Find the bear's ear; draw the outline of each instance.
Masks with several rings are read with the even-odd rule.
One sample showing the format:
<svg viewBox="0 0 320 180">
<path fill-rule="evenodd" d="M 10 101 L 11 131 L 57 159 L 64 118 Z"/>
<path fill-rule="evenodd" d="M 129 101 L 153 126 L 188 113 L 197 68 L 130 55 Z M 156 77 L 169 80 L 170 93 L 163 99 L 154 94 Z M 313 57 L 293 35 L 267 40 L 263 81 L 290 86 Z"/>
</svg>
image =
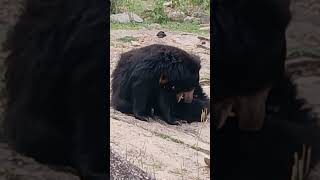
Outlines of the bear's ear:
<svg viewBox="0 0 320 180">
<path fill-rule="evenodd" d="M 160 85 L 164 85 L 168 83 L 168 77 L 163 73 L 162 72 L 160 76 L 159 83 Z"/>
</svg>

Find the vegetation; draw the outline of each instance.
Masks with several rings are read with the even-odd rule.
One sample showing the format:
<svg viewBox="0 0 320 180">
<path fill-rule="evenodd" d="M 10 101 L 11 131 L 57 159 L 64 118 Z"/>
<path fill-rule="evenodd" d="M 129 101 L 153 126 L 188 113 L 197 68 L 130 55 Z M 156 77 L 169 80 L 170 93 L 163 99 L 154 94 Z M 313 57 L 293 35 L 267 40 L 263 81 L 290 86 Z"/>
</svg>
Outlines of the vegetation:
<svg viewBox="0 0 320 180">
<path fill-rule="evenodd" d="M 168 17 L 166 13 L 165 14 L 165 10 L 163 4 L 166 1 L 162 0 L 156 0 L 155 3 L 153 10 L 152 10 L 148 12 L 147 11 L 148 19 L 148 20 L 152 21 L 156 23 L 167 23 L 168 21 Z"/>
<path fill-rule="evenodd" d="M 146 1 L 140 0 L 111 0 L 111 13 L 113 14 L 125 12 L 130 11 L 130 12 L 134 12 L 139 15 L 141 15 L 143 12 L 146 5 Z"/>
<path fill-rule="evenodd" d="M 201 9 L 201 11 L 203 11 L 208 14 L 209 14 L 210 10 L 210 0 L 172 0 L 173 4 L 173 7 L 175 7 L 180 10 L 189 15 L 190 15 L 190 10 L 191 12 L 193 11 Z"/>
<path fill-rule="evenodd" d="M 163 0 L 111 0 L 111 14 L 126 12 L 133 12 L 140 16 L 144 17 L 149 23 L 158 23 L 163 24 L 168 22 L 168 18 L 164 8 L 163 4 L 169 1 Z M 178 10 L 183 12 L 187 15 L 191 15 L 194 12 L 199 11 L 208 15 L 210 11 L 210 0 L 171 0 L 173 9 Z"/>
<path fill-rule="evenodd" d="M 118 41 L 126 42 L 137 41 L 138 39 L 134 37 L 130 36 L 124 36 L 126 37 L 119 38 Z"/>
<path fill-rule="evenodd" d="M 193 23 L 181 22 L 183 23 L 175 22 L 167 22 L 166 24 L 162 24 L 161 27 L 161 29 L 167 29 L 171 31 L 178 32 L 183 32 L 192 33 L 200 35 L 207 35 L 209 34 L 208 30 L 199 30 L 201 26 L 199 24 Z M 111 29 L 114 30 L 120 29 L 137 30 L 143 28 L 149 28 L 149 24 L 147 23 L 129 23 L 125 24 L 119 23 L 111 23 Z"/>
</svg>

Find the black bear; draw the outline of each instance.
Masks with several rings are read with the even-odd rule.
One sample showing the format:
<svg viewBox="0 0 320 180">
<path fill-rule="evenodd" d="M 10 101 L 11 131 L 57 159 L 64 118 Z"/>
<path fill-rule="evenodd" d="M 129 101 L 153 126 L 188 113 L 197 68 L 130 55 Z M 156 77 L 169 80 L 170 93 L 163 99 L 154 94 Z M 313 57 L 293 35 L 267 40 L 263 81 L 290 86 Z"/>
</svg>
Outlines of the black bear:
<svg viewBox="0 0 320 180">
<path fill-rule="evenodd" d="M 307 177 L 310 169 L 319 162 L 320 154 L 320 128 L 315 124 L 317 120 L 309 109 L 304 109 L 305 101 L 297 99 L 295 86 L 285 73 L 286 45 L 285 31 L 291 17 L 289 8 L 290 0 L 255 1 L 251 0 L 216 0 L 213 7 L 214 26 L 213 30 L 215 39 L 214 44 L 214 56 L 213 80 L 215 84 L 213 88 L 213 95 L 216 99 L 214 106 L 215 113 L 213 135 L 213 159 L 212 166 L 214 179 L 221 180 L 243 179 L 248 180 L 287 180 L 295 178 L 297 170 L 296 166 L 297 160 L 301 169 L 298 175 Z"/>
<path fill-rule="evenodd" d="M 213 151 L 213 158 L 212 167 L 215 173 L 214 178 L 218 180 L 245 179 L 252 180 L 256 179 L 265 180 L 269 179 L 282 180 L 289 180 L 294 176 L 295 152 L 301 161 L 304 155 L 304 162 L 303 176 L 306 177 L 312 168 L 319 163 L 320 157 L 320 129 L 317 124 L 318 120 L 314 115 L 311 110 L 306 108 L 304 100 L 296 98 L 296 88 L 290 79 L 286 77 L 277 82 L 271 90 L 267 99 L 265 120 L 262 128 L 258 131 L 247 131 L 239 129 L 237 117 L 229 117 L 225 125 L 221 129 L 214 131 L 212 140 L 214 144 Z M 311 155 L 308 161 L 304 152 L 309 148 L 311 148 Z"/>
<path fill-rule="evenodd" d="M 133 114 L 136 118 L 148 122 L 148 118 L 154 115 L 158 115 L 169 124 L 179 124 L 178 118 L 183 118 L 188 121 L 200 120 L 202 110 L 206 108 L 209 110 L 209 101 L 207 97 L 200 86 L 199 81 L 200 59 L 196 56 L 188 53 L 178 48 L 166 45 L 155 44 L 130 51 L 122 54 L 118 63 L 112 75 L 112 94 L 111 105 L 116 109 L 124 113 L 128 113 Z M 191 108 L 194 111 L 184 111 Z"/>
<path fill-rule="evenodd" d="M 53 1 L 43 0 L 26 0 L 20 16 L 16 24 L 8 35 L 5 47 L 10 52 L 6 60 L 7 71 L 5 76 L 8 101 L 4 123 L 5 133 L 10 145 L 19 152 L 32 157 L 41 162 L 52 164 L 72 166 L 77 170 L 83 179 L 98 180 L 104 180 L 108 178 L 107 171 L 108 164 L 107 157 L 107 128 L 108 124 L 105 107 L 106 103 L 106 75 L 107 27 L 108 21 L 106 15 L 108 6 L 106 2 L 97 0 L 89 1 L 83 0 L 71 1 L 57 0 Z"/>
<path fill-rule="evenodd" d="M 233 109 L 239 118 L 241 128 L 256 130 L 262 127 L 265 110 L 265 101 L 272 85 L 277 79 L 281 78 L 284 72 L 284 64 L 286 56 L 286 38 L 285 36 L 286 28 L 290 21 L 291 15 L 289 8 L 289 0 L 271 0 L 267 1 L 239 0 L 216 0 L 213 4 L 213 46 L 214 52 L 212 53 L 213 59 L 213 83 L 214 81 L 213 95 L 215 98 L 216 106 L 216 121 L 215 126 L 222 126 L 230 110 Z"/>
</svg>

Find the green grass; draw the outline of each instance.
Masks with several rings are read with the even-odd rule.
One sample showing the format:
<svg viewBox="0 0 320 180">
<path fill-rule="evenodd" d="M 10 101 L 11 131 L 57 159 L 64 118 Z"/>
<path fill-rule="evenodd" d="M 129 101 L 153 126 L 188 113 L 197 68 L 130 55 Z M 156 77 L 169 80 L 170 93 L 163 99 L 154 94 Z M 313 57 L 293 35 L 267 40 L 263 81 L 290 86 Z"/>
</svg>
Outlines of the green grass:
<svg viewBox="0 0 320 180">
<path fill-rule="evenodd" d="M 169 23 L 161 24 L 162 29 L 165 30 L 173 31 L 178 32 L 192 33 L 200 35 L 209 35 L 209 32 L 206 30 L 199 30 L 201 26 L 199 24 L 193 23 L 189 23 L 185 22 L 181 23 L 173 22 L 167 22 Z M 149 24 L 147 23 L 129 23 L 125 24 L 117 23 L 110 23 L 111 30 L 119 30 L 117 29 L 126 30 L 138 30 L 144 28 L 148 28 Z"/>
<path fill-rule="evenodd" d="M 148 26 L 147 24 L 143 23 L 124 23 L 126 24 L 120 23 L 115 23 L 111 22 L 110 25 L 111 30 L 120 30 L 118 29 L 125 30 L 136 30 L 144 28 L 147 28 Z"/>
<path fill-rule="evenodd" d="M 138 39 L 134 37 L 130 36 L 127 36 L 117 39 L 119 41 L 124 42 L 127 43 L 125 42 L 137 41 Z"/>
<path fill-rule="evenodd" d="M 162 4 L 168 0 L 112 0 L 111 3 L 111 13 L 113 14 L 125 12 L 133 12 L 140 16 L 143 16 L 143 18 L 150 18 L 154 22 L 165 22 L 167 19 L 167 15 L 165 12 L 165 8 Z M 206 14 L 210 14 L 210 0 L 172 0 L 173 6 L 174 4 L 174 9 L 177 10 L 184 12 L 184 13 L 189 14 L 199 9 Z M 144 11 L 147 9 L 151 10 L 151 12 L 152 13 Z"/>
<path fill-rule="evenodd" d="M 198 34 L 203 35 L 208 35 L 209 33 L 209 32 L 205 30 L 199 30 L 201 26 L 200 25 L 200 24 L 193 23 L 189 23 L 185 22 L 183 23 L 171 22 L 166 23 L 168 24 L 163 24 L 162 27 L 163 27 L 170 30 L 180 32 L 186 32 Z"/>
<path fill-rule="evenodd" d="M 111 12 L 115 14 L 118 13 L 130 11 L 130 12 L 134 12 L 139 15 L 143 14 L 145 8 L 147 4 L 147 1 L 139 0 L 115 0 L 111 1 Z"/>
</svg>

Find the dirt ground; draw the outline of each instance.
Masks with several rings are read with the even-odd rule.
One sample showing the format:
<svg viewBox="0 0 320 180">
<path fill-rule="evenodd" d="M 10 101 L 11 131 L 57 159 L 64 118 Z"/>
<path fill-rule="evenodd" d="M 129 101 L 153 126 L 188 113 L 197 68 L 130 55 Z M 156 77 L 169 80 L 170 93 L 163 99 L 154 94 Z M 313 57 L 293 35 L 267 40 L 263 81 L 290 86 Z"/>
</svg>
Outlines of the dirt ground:
<svg viewBox="0 0 320 180">
<path fill-rule="evenodd" d="M 156 120 L 149 123 L 139 121 L 130 116 L 128 116 L 112 109 L 110 110 L 111 138 L 111 167 L 114 178 L 122 178 L 133 177 L 136 179 L 146 179 L 146 172 L 151 178 L 162 179 L 209 179 L 210 172 L 203 162 L 203 157 L 209 157 L 210 147 L 209 129 L 210 121 L 210 116 L 207 122 L 201 123 L 184 124 L 181 126 L 170 126 L 164 123 L 160 120 Z M 298 83 L 299 87 L 300 96 L 305 97 L 310 104 L 314 106 L 314 111 L 320 114 L 320 96 L 318 95 L 320 91 L 320 23 L 319 19 L 320 13 L 320 2 L 316 0 L 295 0 L 292 7 L 294 17 L 288 30 L 288 41 L 289 57 L 287 65 L 288 71 L 294 75 L 294 79 Z M 208 42 L 203 46 L 199 45 L 200 41 L 196 35 L 187 33 L 178 33 L 166 31 L 167 37 L 160 39 L 155 36 L 159 30 L 153 30 L 144 29 L 140 30 L 119 30 L 111 31 L 111 59 L 110 63 L 112 71 L 118 60 L 120 54 L 131 49 L 155 43 L 162 43 L 177 46 L 183 49 L 201 56 L 202 69 L 200 73 L 201 81 L 206 93 L 210 96 L 210 68 L 209 53 L 210 43 Z M 0 179 L 7 180 L 36 180 L 71 179 L 80 179 L 64 169 L 63 171 L 40 164 L 29 158 L 21 156 L 10 149 L 5 143 L 0 143 Z M 4 40 L 6 31 L 14 22 L 16 14 L 16 4 L 18 0 L 0 0 L 0 43 Z M 118 39 L 127 36 L 131 36 L 138 39 L 132 42 L 124 42 Z M 0 51 L 0 68 L 6 54 Z M 314 179 L 320 179 L 320 169 L 314 172 Z"/>
</svg>

